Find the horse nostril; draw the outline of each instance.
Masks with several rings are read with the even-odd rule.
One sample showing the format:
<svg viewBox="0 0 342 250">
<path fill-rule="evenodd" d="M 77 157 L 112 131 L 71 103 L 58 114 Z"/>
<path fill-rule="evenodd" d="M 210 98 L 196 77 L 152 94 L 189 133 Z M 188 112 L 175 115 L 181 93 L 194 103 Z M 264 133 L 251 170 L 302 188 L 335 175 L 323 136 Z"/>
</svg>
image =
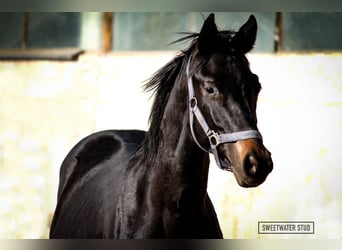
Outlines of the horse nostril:
<svg viewBox="0 0 342 250">
<path fill-rule="evenodd" d="M 244 163 L 244 169 L 247 175 L 252 176 L 256 175 L 256 174 L 258 167 L 259 163 L 257 159 L 253 153 L 251 154 L 245 158 Z"/>
</svg>

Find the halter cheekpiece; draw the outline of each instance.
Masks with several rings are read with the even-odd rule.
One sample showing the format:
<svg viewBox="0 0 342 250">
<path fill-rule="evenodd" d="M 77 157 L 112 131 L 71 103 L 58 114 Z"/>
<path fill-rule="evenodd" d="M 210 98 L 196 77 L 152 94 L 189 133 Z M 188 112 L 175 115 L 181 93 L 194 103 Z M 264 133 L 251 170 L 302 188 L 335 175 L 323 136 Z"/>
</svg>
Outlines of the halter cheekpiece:
<svg viewBox="0 0 342 250">
<path fill-rule="evenodd" d="M 211 153 L 214 155 L 218 167 L 225 170 L 232 171 L 230 163 L 221 159 L 219 155 L 218 156 L 217 146 L 224 143 L 230 143 L 235 142 L 240 140 L 253 139 L 258 139 L 262 140 L 262 136 L 258 130 L 249 130 L 230 133 L 220 134 L 209 128 L 209 127 L 200 109 L 199 108 L 192 81 L 192 77 L 190 74 L 190 65 L 191 57 L 190 57 L 187 64 L 186 68 L 189 102 L 189 111 L 190 125 L 191 133 L 193 138 L 196 143 L 203 151 Z M 196 118 L 207 137 L 209 141 L 210 145 L 210 149 L 208 150 L 203 147 L 198 141 L 194 132 L 194 116 Z"/>
</svg>

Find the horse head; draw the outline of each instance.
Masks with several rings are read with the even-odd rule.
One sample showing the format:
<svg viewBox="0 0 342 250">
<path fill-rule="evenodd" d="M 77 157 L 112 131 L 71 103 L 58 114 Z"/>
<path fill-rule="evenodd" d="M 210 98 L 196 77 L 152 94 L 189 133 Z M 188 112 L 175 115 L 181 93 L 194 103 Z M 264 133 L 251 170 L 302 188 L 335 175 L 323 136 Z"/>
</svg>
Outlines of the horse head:
<svg viewBox="0 0 342 250">
<path fill-rule="evenodd" d="M 258 95 L 261 88 L 257 75 L 251 72 L 248 61 L 245 55 L 253 48 L 256 39 L 257 29 L 257 23 L 255 17 L 251 15 L 248 21 L 236 32 L 218 30 L 212 13 L 205 21 L 195 43 L 194 49 L 189 57 L 187 67 L 187 75 L 189 90 L 190 127 L 195 141 L 201 148 L 214 154 L 218 165 L 222 168 L 233 172 L 239 185 L 246 187 L 254 187 L 262 184 L 273 168 L 271 154 L 263 144 L 262 137 L 257 127 L 257 117 L 256 112 Z"/>
</svg>

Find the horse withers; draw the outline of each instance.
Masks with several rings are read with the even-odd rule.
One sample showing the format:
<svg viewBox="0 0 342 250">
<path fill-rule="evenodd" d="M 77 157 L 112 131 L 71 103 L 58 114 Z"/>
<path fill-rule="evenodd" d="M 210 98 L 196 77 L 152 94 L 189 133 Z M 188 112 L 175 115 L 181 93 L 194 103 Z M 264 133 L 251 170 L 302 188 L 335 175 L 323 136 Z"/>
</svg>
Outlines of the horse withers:
<svg viewBox="0 0 342 250">
<path fill-rule="evenodd" d="M 264 147 L 261 135 L 257 127 L 256 107 L 258 94 L 261 88 L 257 75 L 252 73 L 245 55 L 253 48 L 256 39 L 257 27 L 256 19 L 252 15 L 248 20 L 237 32 L 226 30 L 218 31 L 213 14 L 209 14 L 199 33 L 190 33 L 179 41 L 192 40 L 190 46 L 179 54 L 152 76 L 145 86 L 146 90 L 155 91 L 155 97 L 150 116 L 150 126 L 147 132 L 136 130 L 110 130 L 95 133 L 83 139 L 72 149 L 61 165 L 57 203 L 50 231 L 50 238 L 223 238 L 214 207 L 207 193 L 207 186 L 209 166 L 209 153 L 213 154 L 217 165 L 222 169 L 230 171 L 234 174 L 238 184 L 244 187 L 255 187 L 263 183 L 273 167 L 270 151 Z"/>
</svg>

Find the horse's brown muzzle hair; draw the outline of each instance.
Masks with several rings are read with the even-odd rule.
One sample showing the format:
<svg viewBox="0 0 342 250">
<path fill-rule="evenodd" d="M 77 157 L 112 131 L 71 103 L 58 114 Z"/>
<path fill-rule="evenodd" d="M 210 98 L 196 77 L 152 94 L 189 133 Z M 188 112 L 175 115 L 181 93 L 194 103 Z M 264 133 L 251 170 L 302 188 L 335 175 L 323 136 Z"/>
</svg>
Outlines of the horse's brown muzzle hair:
<svg viewBox="0 0 342 250">
<path fill-rule="evenodd" d="M 264 182 L 266 178 L 273 168 L 273 162 L 271 157 L 271 153 L 267 150 L 260 140 L 254 139 L 245 139 L 247 140 L 236 141 L 238 142 L 222 145 L 222 146 L 220 151 L 224 154 L 229 152 L 229 159 L 232 165 L 232 170 L 239 184 L 244 187 L 255 187 L 259 185 Z"/>
</svg>

